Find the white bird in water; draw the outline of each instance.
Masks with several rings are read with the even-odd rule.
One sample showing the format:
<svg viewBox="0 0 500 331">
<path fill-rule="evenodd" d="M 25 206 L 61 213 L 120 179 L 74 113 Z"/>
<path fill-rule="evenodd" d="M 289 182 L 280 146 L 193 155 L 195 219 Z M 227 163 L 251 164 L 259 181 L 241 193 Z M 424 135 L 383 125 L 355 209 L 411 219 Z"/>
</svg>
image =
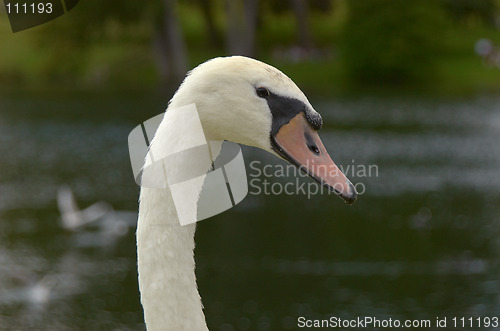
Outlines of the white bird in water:
<svg viewBox="0 0 500 331">
<path fill-rule="evenodd" d="M 330 158 L 317 133 L 322 125 L 322 119 L 299 88 L 285 74 L 273 67 L 256 60 L 239 56 L 213 59 L 200 65 L 190 72 L 170 102 L 166 115 L 158 128 L 150 146 L 150 151 L 170 151 L 177 146 L 192 139 L 194 129 L 183 123 L 177 123 L 168 116 L 168 110 L 192 104 L 196 105 L 205 136 L 207 141 L 229 141 L 256 147 L 276 155 L 301 168 L 317 181 L 335 191 L 350 205 L 356 200 L 355 188 Z M 208 330 L 195 278 L 194 245 L 195 224 L 180 225 L 170 189 L 141 187 L 137 239 L 139 283 L 147 330 L 199 331 Z M 186 197 L 183 202 L 182 210 L 190 209 L 195 211 L 192 215 L 196 218 L 197 202 L 204 182 L 192 181 L 186 189 Z M 212 150 L 214 159 L 220 151 L 220 145 Z M 212 165 L 208 161 L 204 166 L 208 171 Z"/>
<path fill-rule="evenodd" d="M 61 217 L 61 224 L 63 228 L 70 231 L 77 232 L 86 226 L 96 226 L 99 232 L 81 232 L 76 239 L 76 245 L 82 247 L 88 247 L 97 246 L 101 247 L 113 245 L 117 239 L 127 234 L 130 228 L 136 226 L 137 218 L 137 212 L 114 210 L 112 206 L 107 202 L 103 201 L 99 201 L 83 209 L 79 209 L 75 198 L 73 192 L 69 186 L 63 185 L 58 189 L 57 198 L 58 207 Z"/>
<path fill-rule="evenodd" d="M 63 228 L 73 231 L 80 227 L 98 220 L 112 210 L 111 206 L 107 203 L 103 201 L 97 202 L 84 209 L 80 210 L 78 206 L 72 190 L 68 185 L 64 185 L 59 187 L 57 194 L 57 202 Z"/>
</svg>

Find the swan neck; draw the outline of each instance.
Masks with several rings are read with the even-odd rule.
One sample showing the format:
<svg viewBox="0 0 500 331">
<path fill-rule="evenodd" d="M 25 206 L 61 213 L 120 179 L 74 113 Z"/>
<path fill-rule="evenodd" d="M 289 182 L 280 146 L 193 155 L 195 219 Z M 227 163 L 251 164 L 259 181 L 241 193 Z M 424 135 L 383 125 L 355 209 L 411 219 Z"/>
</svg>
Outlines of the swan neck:
<svg viewBox="0 0 500 331">
<path fill-rule="evenodd" d="M 187 187 L 185 198 L 181 199 L 182 205 L 175 205 L 173 193 L 169 187 L 161 188 L 141 188 L 139 208 L 139 215 L 137 231 L 137 244 L 139 285 L 146 324 L 148 331 L 165 330 L 191 331 L 196 330 L 207 330 L 200 297 L 196 286 L 194 251 L 194 242 L 197 198 L 201 189 L 201 184 L 194 181 L 192 185 Z M 189 145 L 189 131 L 169 120 L 168 111 L 160 125 L 152 142 L 150 148 L 154 155 L 168 155 L 174 152 L 182 142 Z M 179 220 L 178 210 L 188 211 L 190 224 L 181 227 Z"/>
<path fill-rule="evenodd" d="M 141 193 L 137 238 L 139 285 L 147 330 L 151 331 L 162 330 L 208 330 L 205 321 L 200 296 L 197 289 L 195 274 L 194 247 L 195 224 L 180 226 L 176 219 L 171 196 L 168 189 L 152 189 L 142 188 Z"/>
</svg>

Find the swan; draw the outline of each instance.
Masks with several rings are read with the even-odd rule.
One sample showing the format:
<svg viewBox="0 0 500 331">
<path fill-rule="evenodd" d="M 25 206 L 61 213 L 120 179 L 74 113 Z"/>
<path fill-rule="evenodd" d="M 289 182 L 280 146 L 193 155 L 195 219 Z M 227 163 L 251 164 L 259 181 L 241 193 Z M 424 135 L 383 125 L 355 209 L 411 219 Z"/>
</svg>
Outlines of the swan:
<svg viewBox="0 0 500 331">
<path fill-rule="evenodd" d="M 166 114 L 172 109 L 192 104 L 196 105 L 201 124 L 207 141 L 229 141 L 259 148 L 278 156 L 299 167 L 317 181 L 333 190 L 350 205 L 356 200 L 356 190 L 331 159 L 316 132 L 322 125 L 321 116 L 313 108 L 306 97 L 293 81 L 276 68 L 254 59 L 240 56 L 213 58 L 190 71 L 170 101 Z M 150 188 L 142 186 L 140 191 L 137 233 L 138 282 L 147 330 L 201 331 L 208 330 L 195 277 L 194 246 L 195 220 L 181 227 L 169 188 Z M 183 123 L 178 123 L 165 114 L 150 144 L 150 149 L 165 150 L 173 148 L 172 141 L 180 139 L 190 139 L 190 128 Z M 200 183 L 194 183 L 183 203 L 189 208 L 196 211 L 197 198 L 202 188 Z M 212 153 L 216 156 L 219 151 L 216 147 Z M 207 162 L 206 170 L 212 166 Z"/>
</svg>

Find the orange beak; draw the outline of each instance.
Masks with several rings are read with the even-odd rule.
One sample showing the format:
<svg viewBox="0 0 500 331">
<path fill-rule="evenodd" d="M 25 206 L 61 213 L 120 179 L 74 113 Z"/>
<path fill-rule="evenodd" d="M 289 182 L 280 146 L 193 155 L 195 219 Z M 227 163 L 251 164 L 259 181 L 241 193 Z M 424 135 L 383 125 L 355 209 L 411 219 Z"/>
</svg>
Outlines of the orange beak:
<svg viewBox="0 0 500 331">
<path fill-rule="evenodd" d="M 271 136 L 273 148 L 282 158 L 295 165 L 310 176 L 319 183 L 327 187 L 345 200 L 346 203 L 350 204 L 354 203 L 357 197 L 357 193 L 353 185 L 341 171 L 333 161 L 326 150 L 318 134 L 307 121 L 303 112 L 300 112 L 287 123 L 282 126 L 276 134 Z"/>
</svg>

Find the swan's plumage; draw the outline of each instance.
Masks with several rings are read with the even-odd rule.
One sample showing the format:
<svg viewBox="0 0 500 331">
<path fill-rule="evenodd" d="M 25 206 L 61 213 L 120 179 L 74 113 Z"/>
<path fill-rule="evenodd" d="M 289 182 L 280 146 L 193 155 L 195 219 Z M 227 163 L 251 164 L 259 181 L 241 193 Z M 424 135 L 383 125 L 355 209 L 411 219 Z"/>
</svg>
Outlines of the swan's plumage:
<svg viewBox="0 0 500 331">
<path fill-rule="evenodd" d="M 221 58 L 215 58 L 200 65 L 190 72 L 171 101 L 169 107 L 178 107 L 193 103 L 197 106 L 207 139 L 220 141 L 226 140 L 260 148 L 272 153 L 269 137 L 272 120 L 266 101 L 256 95 L 255 88 L 263 85 L 270 90 L 283 96 L 298 99 L 315 112 L 306 97 L 293 81 L 278 69 L 257 60 L 239 56 Z"/>
<path fill-rule="evenodd" d="M 299 116 L 294 115 L 309 133 L 317 136 L 315 132 L 320 125 L 320 118 L 302 92 L 291 79 L 275 68 L 256 60 L 238 56 L 213 59 L 202 64 L 190 72 L 170 102 L 168 109 L 176 108 L 192 104 L 196 105 L 206 139 L 220 141 L 226 140 L 260 148 L 286 158 L 286 151 L 282 150 L 271 138 L 272 127 L 276 120 L 270 101 L 256 95 L 257 87 L 265 87 L 270 93 L 286 100 L 292 100 L 304 114 Z M 147 330 L 203 331 L 207 329 L 195 278 L 194 245 L 195 224 L 180 226 L 169 188 L 157 189 L 142 187 L 141 191 L 137 235 L 139 283 Z M 190 128 L 169 118 L 168 111 L 157 131 L 150 148 L 165 152 L 173 148 L 174 141 L 184 140 L 189 146 Z M 204 180 L 193 181 L 186 191 L 185 206 L 196 211 L 198 198 Z M 344 185 L 349 190 L 348 195 L 355 200 L 355 193 L 349 181 L 343 176 Z M 334 165 L 323 147 L 318 158 L 327 158 Z M 280 121 L 280 125 L 286 124 L 291 118 Z M 210 161 L 203 165 L 209 170 Z M 218 155 L 218 151 L 212 152 L 214 158 Z M 287 146 L 293 146 L 297 142 L 293 141 Z M 303 149 L 311 153 L 304 144 Z M 304 139 L 304 132 L 299 139 Z M 286 113 L 287 109 L 279 110 Z"/>
</svg>

